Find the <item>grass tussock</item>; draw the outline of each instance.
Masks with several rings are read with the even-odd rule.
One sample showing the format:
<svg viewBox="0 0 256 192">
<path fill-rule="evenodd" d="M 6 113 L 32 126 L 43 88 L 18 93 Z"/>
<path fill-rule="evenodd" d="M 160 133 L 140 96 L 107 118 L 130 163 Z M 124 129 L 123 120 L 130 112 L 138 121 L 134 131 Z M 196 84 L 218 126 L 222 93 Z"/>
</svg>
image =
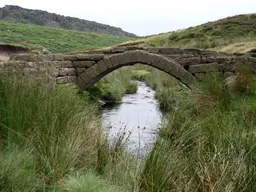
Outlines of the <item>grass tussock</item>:
<svg viewBox="0 0 256 192">
<path fill-rule="evenodd" d="M 116 186 L 110 184 L 103 179 L 99 176 L 92 172 L 88 172 L 84 174 L 78 173 L 77 173 L 74 175 L 68 177 L 64 180 L 61 182 L 60 187 L 61 191 L 72 192 L 116 192 L 120 192 L 124 191 L 120 188 Z"/>
<path fill-rule="evenodd" d="M 72 170 L 76 170 L 85 171 L 96 167 L 97 163 L 98 140 L 101 139 L 101 132 L 95 107 L 77 95 L 73 89 L 63 87 L 54 92 L 36 84 L 32 81 L 26 79 L 15 77 L 7 77 L 1 77 L 0 104 L 1 104 L 0 117 L 0 137 L 1 145 L 4 150 L 1 153 L 1 162 L 0 183 L 5 183 L 5 185 L 1 185 L 1 190 L 11 189 L 15 182 L 18 188 L 25 186 L 24 191 L 30 191 L 30 184 L 42 189 L 51 188 L 61 179 L 68 174 L 72 173 Z M 19 146 L 14 154 L 13 144 Z M 23 152 L 28 150 L 29 154 Z"/>
<path fill-rule="evenodd" d="M 199 82 L 198 85 L 194 86 L 193 89 L 193 93 L 191 96 L 191 101 L 196 107 L 198 112 L 203 114 L 207 114 L 208 111 L 213 111 L 216 107 L 220 106 L 225 108 L 230 103 L 232 98 L 227 86 L 223 83 L 219 83 L 224 81 L 223 77 L 220 75 L 214 75 L 208 74 L 210 75 L 205 75 L 205 77 L 203 77 L 202 82 Z"/>
<path fill-rule="evenodd" d="M 153 152 L 161 155 L 161 160 L 166 159 L 164 170 L 168 170 L 171 176 L 163 171 L 162 179 L 163 183 L 168 183 L 167 188 L 163 184 L 163 191 L 252 191 L 256 190 L 255 182 L 256 180 L 256 166 L 255 161 L 256 147 L 255 143 L 256 139 L 255 132 L 255 114 L 256 103 L 255 96 L 235 92 L 227 88 L 223 79 L 211 76 L 211 78 L 207 78 L 188 94 L 188 99 L 180 103 L 178 110 L 171 115 L 166 126 L 159 131 L 161 148 Z M 158 190 L 153 190 L 149 178 L 145 181 L 150 188 L 152 192 Z M 152 173 L 156 172 L 160 163 L 150 169 L 155 169 Z M 255 84 L 256 82 L 251 80 Z"/>
<path fill-rule="evenodd" d="M 255 75 L 253 69 L 249 67 L 244 65 L 241 65 L 237 67 L 237 73 L 234 75 L 226 79 L 226 84 L 235 92 L 243 94 L 252 94 L 255 92 L 256 88 L 255 86 L 256 86 L 254 82 L 255 82 Z"/>
</svg>

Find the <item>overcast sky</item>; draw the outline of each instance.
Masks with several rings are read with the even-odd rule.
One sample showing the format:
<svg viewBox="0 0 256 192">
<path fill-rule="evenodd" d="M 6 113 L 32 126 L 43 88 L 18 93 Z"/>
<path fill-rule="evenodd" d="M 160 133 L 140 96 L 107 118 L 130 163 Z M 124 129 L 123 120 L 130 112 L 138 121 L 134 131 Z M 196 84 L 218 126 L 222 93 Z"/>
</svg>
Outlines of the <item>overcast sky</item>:
<svg viewBox="0 0 256 192">
<path fill-rule="evenodd" d="M 38 1 L 34 0 L 0 0 L 0 7 L 7 5 L 18 5 L 25 8 L 45 10 L 49 12 L 53 12 L 61 15 L 77 17 L 83 19 L 90 20 L 122 28 L 123 30 L 134 33 L 137 35 L 141 36 L 166 32 L 181 29 L 226 17 L 239 14 L 252 13 L 256 13 L 256 0 L 125 0 L 127 1 L 121 0 L 42 0 Z"/>
</svg>

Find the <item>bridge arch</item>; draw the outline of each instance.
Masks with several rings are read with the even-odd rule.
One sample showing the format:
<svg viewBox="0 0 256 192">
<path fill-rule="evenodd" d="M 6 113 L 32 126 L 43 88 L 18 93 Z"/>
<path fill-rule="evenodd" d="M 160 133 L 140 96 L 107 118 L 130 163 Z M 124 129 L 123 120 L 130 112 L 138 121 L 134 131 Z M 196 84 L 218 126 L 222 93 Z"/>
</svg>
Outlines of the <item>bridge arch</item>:
<svg viewBox="0 0 256 192">
<path fill-rule="evenodd" d="M 179 64 L 173 60 L 157 54 L 150 53 L 146 51 L 140 50 L 132 50 L 134 51 L 129 51 L 122 53 L 116 54 L 109 56 L 104 56 L 104 58 L 85 70 L 84 72 L 79 75 L 76 81 L 77 84 L 82 91 L 92 86 L 103 77 L 109 73 L 115 70 L 124 66 L 128 66 L 133 65 L 138 63 L 148 65 L 163 71 L 177 79 L 184 84 L 189 87 L 196 81 L 196 78 Z"/>
</svg>

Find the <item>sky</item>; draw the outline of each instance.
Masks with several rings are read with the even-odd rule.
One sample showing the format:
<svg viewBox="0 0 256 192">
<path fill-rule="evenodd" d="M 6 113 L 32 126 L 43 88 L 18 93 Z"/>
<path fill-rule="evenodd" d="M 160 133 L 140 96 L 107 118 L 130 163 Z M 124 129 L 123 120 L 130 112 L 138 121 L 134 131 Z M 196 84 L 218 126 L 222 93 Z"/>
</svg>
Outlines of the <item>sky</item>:
<svg viewBox="0 0 256 192">
<path fill-rule="evenodd" d="M 0 7 L 7 5 L 17 5 L 25 8 L 34 9 L 38 9 L 67 16 L 71 16 L 119 27 L 126 31 L 131 32 L 139 36 L 143 36 L 155 34 L 182 29 L 223 18 L 229 16 L 240 14 L 252 13 L 256 13 L 256 0 L 125 0 L 127 1 L 119 0 L 42 0 L 38 1 L 34 0 L 0 0 Z"/>
</svg>

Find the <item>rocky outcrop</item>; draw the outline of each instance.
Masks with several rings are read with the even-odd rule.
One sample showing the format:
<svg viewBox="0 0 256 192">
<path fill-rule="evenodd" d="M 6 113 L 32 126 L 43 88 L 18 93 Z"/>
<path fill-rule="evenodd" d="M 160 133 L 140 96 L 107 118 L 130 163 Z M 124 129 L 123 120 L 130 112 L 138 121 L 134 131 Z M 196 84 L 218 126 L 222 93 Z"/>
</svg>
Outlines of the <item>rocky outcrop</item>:
<svg viewBox="0 0 256 192">
<path fill-rule="evenodd" d="M 58 28 L 62 28 L 66 29 L 82 31 L 87 32 L 92 32 L 105 34 L 109 34 L 117 36 L 130 37 L 136 37 L 136 35 L 128 32 L 123 31 L 121 28 L 114 27 L 109 25 L 102 24 L 95 22 L 81 19 L 72 17 L 68 17 L 40 10 L 36 10 L 26 9 L 18 6 L 6 5 L 5 7 L 1 8 L 0 9 L 0 19 L 14 22 L 18 22 L 30 24 L 34 24 L 44 26 L 48 26 Z"/>
</svg>

